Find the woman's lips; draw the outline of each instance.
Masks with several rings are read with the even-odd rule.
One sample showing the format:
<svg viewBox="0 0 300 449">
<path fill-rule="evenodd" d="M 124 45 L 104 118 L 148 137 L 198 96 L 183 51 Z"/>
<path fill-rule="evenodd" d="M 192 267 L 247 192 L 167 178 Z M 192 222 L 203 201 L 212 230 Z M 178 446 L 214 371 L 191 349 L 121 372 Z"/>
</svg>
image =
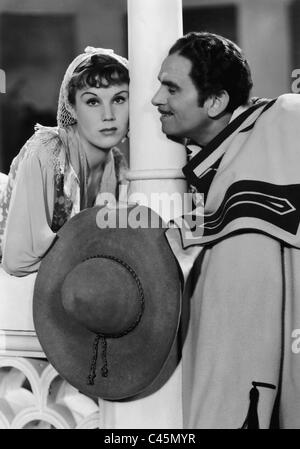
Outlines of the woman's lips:
<svg viewBox="0 0 300 449">
<path fill-rule="evenodd" d="M 108 128 L 102 129 L 100 130 L 101 134 L 105 134 L 103 135 L 107 136 L 115 134 L 116 130 L 117 132 L 117 128 L 113 127 L 115 128 Z"/>
</svg>

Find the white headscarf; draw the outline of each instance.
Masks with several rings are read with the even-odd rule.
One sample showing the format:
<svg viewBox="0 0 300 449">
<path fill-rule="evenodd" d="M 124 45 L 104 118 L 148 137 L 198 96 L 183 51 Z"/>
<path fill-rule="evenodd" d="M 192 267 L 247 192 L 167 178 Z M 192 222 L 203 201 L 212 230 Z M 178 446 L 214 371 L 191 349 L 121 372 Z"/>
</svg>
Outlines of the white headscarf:
<svg viewBox="0 0 300 449">
<path fill-rule="evenodd" d="M 69 66 L 66 71 L 61 85 L 58 104 L 57 117 L 57 122 L 58 126 L 64 128 L 77 122 L 74 116 L 74 110 L 68 99 L 68 89 L 70 81 L 73 75 L 76 68 L 83 62 L 89 59 L 94 55 L 107 55 L 113 58 L 121 64 L 128 69 L 128 60 L 125 58 L 116 54 L 112 49 L 97 48 L 89 46 L 85 48 L 85 52 L 79 55 L 73 60 Z"/>
</svg>

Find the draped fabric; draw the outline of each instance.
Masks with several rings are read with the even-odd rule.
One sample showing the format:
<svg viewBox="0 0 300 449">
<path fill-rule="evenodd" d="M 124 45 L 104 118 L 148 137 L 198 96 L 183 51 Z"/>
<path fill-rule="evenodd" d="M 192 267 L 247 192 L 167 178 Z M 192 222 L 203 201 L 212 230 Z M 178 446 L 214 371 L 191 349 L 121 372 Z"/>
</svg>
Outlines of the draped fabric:
<svg viewBox="0 0 300 449">
<path fill-rule="evenodd" d="M 3 266 L 9 273 L 17 275 L 25 275 L 38 269 L 41 259 L 52 243 L 59 228 L 69 219 L 87 206 L 87 194 L 88 166 L 86 157 L 81 145 L 80 138 L 77 131 L 77 124 L 66 128 L 54 128 L 37 126 L 35 133 L 26 143 L 12 163 L 6 186 L 0 198 L 1 219 L 0 224 L 0 236 L 3 240 L 2 246 L 3 252 Z M 117 197 L 118 186 L 125 182 L 126 161 L 117 148 L 112 148 L 108 154 L 102 178 L 100 182 L 95 204 L 101 203 L 101 194 L 110 193 Z"/>
<path fill-rule="evenodd" d="M 200 193 L 204 193 L 205 203 L 202 222 L 196 223 L 185 234 L 183 226 L 180 230 L 184 247 L 197 244 L 211 243 L 236 231 L 246 229 L 258 230 L 280 239 L 293 246 L 300 247 L 300 195 L 299 154 L 298 144 L 300 136 L 300 97 L 294 93 L 280 96 L 277 100 L 260 102 L 239 115 L 211 142 L 199 152 L 183 169 L 189 183 L 193 184 Z"/>
<path fill-rule="evenodd" d="M 198 222 L 191 220 L 192 214 L 176 224 L 185 223 L 185 227 L 166 230 L 166 235 L 182 270 L 185 280 L 192 281 L 188 335 L 183 348 L 183 419 L 185 428 L 300 428 L 300 422 L 300 237 L 300 150 L 300 96 L 287 93 L 274 101 L 262 102 L 246 114 L 241 110 L 210 146 L 199 150 L 184 169 L 188 180 L 201 192 L 206 190 L 204 205 L 198 216 Z M 204 174 L 219 161 L 213 174 L 205 179 Z"/>
</svg>

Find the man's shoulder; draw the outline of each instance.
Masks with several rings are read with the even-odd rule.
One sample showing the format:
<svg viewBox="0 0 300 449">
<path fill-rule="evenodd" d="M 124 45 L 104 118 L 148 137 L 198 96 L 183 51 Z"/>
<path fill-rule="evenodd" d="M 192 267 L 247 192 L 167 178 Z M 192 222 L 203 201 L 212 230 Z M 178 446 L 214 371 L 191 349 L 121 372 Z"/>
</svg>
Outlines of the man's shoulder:
<svg viewBox="0 0 300 449">
<path fill-rule="evenodd" d="M 286 94 L 282 94 L 277 97 L 273 98 L 253 97 L 249 100 L 249 102 L 247 106 L 249 108 L 252 106 L 257 106 L 270 103 L 274 103 L 275 108 L 273 109 L 291 110 L 295 108 L 299 108 L 300 106 L 300 96 L 299 94 L 289 93 L 284 93 Z"/>
<path fill-rule="evenodd" d="M 275 104 L 276 104 L 278 110 L 287 111 L 293 111 L 295 110 L 299 112 L 300 104 L 300 94 L 288 93 L 287 94 L 283 94 L 278 97 Z"/>
<path fill-rule="evenodd" d="M 265 125 L 269 124 L 273 126 L 278 126 L 281 128 L 285 124 L 290 122 L 291 125 L 295 121 L 299 124 L 300 116 L 300 94 L 287 93 L 281 95 L 276 98 L 272 99 L 261 98 L 257 99 L 251 104 L 259 104 L 259 103 L 263 105 L 259 114 L 258 118 L 260 123 L 262 119 L 262 121 Z"/>
<path fill-rule="evenodd" d="M 281 129 L 282 128 L 290 128 L 295 129 L 295 126 L 298 130 L 300 119 L 300 95 L 298 94 L 289 93 L 278 96 L 276 100 L 272 106 L 266 114 L 267 121 L 269 120 L 272 125 L 277 126 Z"/>
</svg>

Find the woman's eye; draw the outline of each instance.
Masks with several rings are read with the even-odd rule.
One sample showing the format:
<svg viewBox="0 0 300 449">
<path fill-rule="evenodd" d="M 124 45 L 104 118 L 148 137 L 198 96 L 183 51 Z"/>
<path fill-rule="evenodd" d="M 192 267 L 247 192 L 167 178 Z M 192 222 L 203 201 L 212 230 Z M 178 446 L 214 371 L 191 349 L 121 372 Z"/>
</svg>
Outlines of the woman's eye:
<svg viewBox="0 0 300 449">
<path fill-rule="evenodd" d="M 119 97 L 115 97 L 114 101 L 115 103 L 120 104 L 124 103 L 126 100 L 126 98 L 121 96 L 117 96 Z"/>
<path fill-rule="evenodd" d="M 93 98 L 89 98 L 91 99 L 88 99 L 86 103 L 88 104 L 86 105 L 93 106 L 94 106 L 98 104 L 99 103 L 97 99 Z"/>
</svg>

